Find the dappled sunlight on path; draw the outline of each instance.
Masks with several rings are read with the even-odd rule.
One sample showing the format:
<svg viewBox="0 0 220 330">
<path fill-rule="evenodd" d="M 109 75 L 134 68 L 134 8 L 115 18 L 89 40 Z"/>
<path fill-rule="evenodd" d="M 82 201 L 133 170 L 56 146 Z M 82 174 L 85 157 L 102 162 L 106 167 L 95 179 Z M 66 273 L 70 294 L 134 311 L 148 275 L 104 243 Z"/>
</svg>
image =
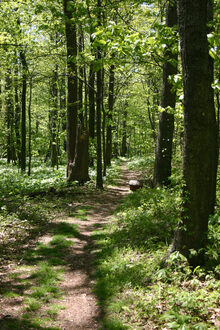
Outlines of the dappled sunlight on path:
<svg viewBox="0 0 220 330">
<path fill-rule="evenodd" d="M 119 177 L 114 181 L 115 185 L 106 186 L 104 191 L 95 190 L 81 194 L 77 200 L 73 200 L 67 203 L 61 196 L 58 201 L 63 207 L 56 217 L 49 222 L 45 228 L 44 235 L 40 234 L 38 242 L 33 241 L 24 253 L 19 265 L 13 264 L 11 269 L 7 268 L 8 276 L 2 283 L 1 293 L 6 296 L 0 300 L 0 329 L 29 329 L 33 328 L 44 329 L 71 329 L 75 330 L 86 329 L 94 330 L 99 329 L 102 311 L 94 292 L 95 280 L 95 273 L 94 264 L 97 248 L 95 240 L 91 233 L 100 228 L 110 220 L 113 213 L 123 198 L 130 193 L 128 181 L 139 176 L 135 173 L 128 171 L 124 162 Z M 34 318 L 40 318 L 45 317 L 45 322 L 36 326 Z M 49 313 L 50 304 L 54 305 L 54 315 Z M 14 296 L 6 298 L 8 291 L 12 292 Z M 34 300 L 35 295 L 39 295 L 39 300 Z M 42 277 L 45 282 L 39 286 Z M 25 318 L 25 313 L 30 316 Z M 66 211 L 64 205 L 68 205 Z M 43 289 L 48 290 L 43 293 Z"/>
</svg>

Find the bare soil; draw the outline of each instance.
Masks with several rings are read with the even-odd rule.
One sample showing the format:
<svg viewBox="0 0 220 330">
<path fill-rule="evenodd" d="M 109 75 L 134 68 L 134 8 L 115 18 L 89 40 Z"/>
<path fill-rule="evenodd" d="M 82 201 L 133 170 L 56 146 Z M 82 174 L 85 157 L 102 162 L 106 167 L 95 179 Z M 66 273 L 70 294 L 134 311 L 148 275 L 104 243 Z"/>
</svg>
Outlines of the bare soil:
<svg viewBox="0 0 220 330">
<path fill-rule="evenodd" d="M 93 291 L 95 283 L 93 262 L 95 257 L 96 246 L 92 236 L 93 231 L 109 221 L 113 212 L 125 196 L 130 193 L 128 182 L 132 179 L 137 179 L 138 175 L 127 170 L 125 163 L 121 169 L 121 174 L 117 181 L 117 185 L 113 186 L 109 186 L 103 191 L 98 190 L 91 194 L 86 194 L 82 196 L 82 200 L 76 203 L 73 201 L 73 208 L 81 205 L 88 206 L 88 211 L 84 220 L 78 218 L 73 216 L 60 216 L 51 221 L 55 223 L 64 222 L 71 224 L 77 225 L 80 233 L 77 238 L 71 238 L 74 243 L 68 250 L 66 257 L 66 262 L 64 268 L 63 280 L 60 283 L 60 287 L 63 293 L 63 298 L 57 302 L 65 307 L 66 309 L 60 310 L 55 320 L 51 322 L 50 326 L 56 326 L 61 329 L 72 330 L 88 329 L 92 330 L 101 329 L 101 316 L 102 312 L 97 299 Z M 19 319 L 22 313 L 23 303 L 21 296 L 13 299 L 4 298 L 0 299 L 0 320 L 3 321 L 8 318 Z M 45 235 L 40 238 L 39 242 L 48 243 L 51 239 L 52 235 Z M 6 272 L 16 272 L 16 265 L 12 265 Z M 4 322 L 0 322 L 0 329 L 11 329 L 3 326 Z M 33 327 L 22 327 L 18 329 L 28 329 Z M 12 280 L 8 282 L 9 288 L 12 284 Z"/>
<path fill-rule="evenodd" d="M 123 165 L 121 174 L 118 180 L 118 186 L 109 186 L 106 191 L 99 191 L 95 194 L 84 200 L 84 204 L 93 205 L 94 207 L 89 213 L 88 221 L 84 221 L 71 218 L 68 219 L 69 223 L 76 224 L 78 225 L 80 233 L 80 238 L 74 238 L 73 254 L 69 256 L 69 266 L 64 275 L 64 280 L 61 285 L 62 288 L 65 292 L 65 309 L 60 312 L 58 317 L 59 321 L 59 325 L 61 329 L 92 329 L 90 330 L 100 329 L 100 325 L 99 323 L 101 312 L 97 299 L 93 291 L 95 281 L 92 279 L 95 243 L 92 239 L 91 235 L 94 229 L 101 226 L 105 223 L 110 220 L 112 213 L 119 204 L 122 198 L 130 192 L 128 182 L 134 175 L 126 169 L 126 165 Z"/>
</svg>

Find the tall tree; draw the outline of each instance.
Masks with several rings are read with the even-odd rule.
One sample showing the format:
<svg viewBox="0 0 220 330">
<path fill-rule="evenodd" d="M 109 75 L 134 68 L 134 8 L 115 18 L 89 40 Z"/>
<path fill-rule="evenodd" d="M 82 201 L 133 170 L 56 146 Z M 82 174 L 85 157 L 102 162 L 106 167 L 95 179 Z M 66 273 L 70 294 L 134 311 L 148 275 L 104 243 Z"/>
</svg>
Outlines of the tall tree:
<svg viewBox="0 0 220 330">
<path fill-rule="evenodd" d="M 19 99 L 19 89 L 18 70 L 18 66 L 17 64 L 15 70 L 14 87 L 14 91 L 15 109 L 15 128 L 16 142 L 16 146 L 18 162 L 19 166 L 20 166 L 21 148 L 21 142 L 20 138 L 21 136 L 20 131 L 21 111 Z"/>
<path fill-rule="evenodd" d="M 29 158 L 28 165 L 28 173 L 29 177 L 31 173 L 31 169 L 32 153 L 31 143 L 32 137 L 32 119 L 31 114 L 32 96 L 32 87 L 33 89 L 32 81 L 32 77 L 30 77 L 30 89 L 29 96 L 28 113 L 28 160 Z"/>
<path fill-rule="evenodd" d="M 27 64 L 26 57 L 24 50 L 21 50 L 20 53 L 20 58 L 22 66 L 22 95 L 21 100 L 22 98 L 21 113 L 21 170 L 24 171 L 26 170 L 26 104 L 27 84 L 27 74 L 28 68 Z"/>
<path fill-rule="evenodd" d="M 212 83 L 212 69 L 210 62 L 207 35 L 207 0 L 179 0 L 178 9 L 180 38 L 183 75 L 184 97 L 184 125 L 185 133 L 184 154 L 183 177 L 184 181 L 183 194 L 183 207 L 181 219 L 181 223 L 175 234 L 173 247 L 187 257 L 190 263 L 194 266 L 202 263 L 203 259 L 203 255 L 202 250 L 206 242 L 208 226 L 208 219 L 210 214 L 214 212 L 216 184 L 217 156 L 217 129 L 213 98 Z"/>
<path fill-rule="evenodd" d="M 97 140 L 97 168 L 96 183 L 96 187 L 100 189 L 103 189 L 102 167 L 102 153 L 101 132 L 101 118 L 102 98 L 102 71 L 100 67 L 97 72 L 97 79 L 96 106 L 96 120 Z M 97 16 L 97 25 L 101 27 L 101 13 L 102 7 L 101 0 L 97 0 L 98 15 Z M 102 56 L 101 52 L 101 48 L 99 45 L 97 48 L 97 61 L 99 66 L 101 63 Z"/>
<path fill-rule="evenodd" d="M 173 90 L 173 86 L 169 79 L 173 75 L 177 73 L 177 60 L 176 47 L 177 40 L 166 46 L 165 57 L 165 62 L 163 66 L 163 79 L 162 92 L 161 107 L 166 109 L 160 113 L 159 118 L 159 122 L 158 135 L 157 139 L 155 160 L 154 173 L 154 185 L 166 185 L 170 183 L 169 178 L 171 175 L 172 146 L 173 141 L 174 123 L 174 114 L 169 112 L 166 107 L 173 109 L 170 111 L 174 111 L 176 100 L 176 94 Z M 177 7 L 176 2 L 169 1 L 167 5 L 166 14 L 166 26 L 172 28 L 177 25 Z"/>
<path fill-rule="evenodd" d="M 64 0 L 64 7 L 66 36 L 67 58 L 67 72 L 68 76 L 67 89 L 67 148 L 67 177 L 70 182 L 71 178 L 71 165 L 74 161 L 76 146 L 77 120 L 78 100 L 78 86 L 76 57 L 77 55 L 77 40 L 76 25 L 73 20 L 75 12 L 75 8 L 76 4 L 75 1 Z"/>
<path fill-rule="evenodd" d="M 85 115 L 83 107 L 83 89 L 84 71 L 84 67 L 81 63 L 79 66 L 79 78 L 78 89 L 79 93 L 78 97 L 79 101 L 78 103 L 79 113 L 79 119 L 82 127 L 86 126 L 85 125 L 84 123 Z M 84 45 L 84 37 L 82 27 L 80 24 L 79 28 L 78 47 L 80 55 L 83 51 Z"/>
<path fill-rule="evenodd" d="M 51 113 L 51 117 L 50 115 L 51 121 L 50 127 L 51 131 L 51 166 L 54 167 L 58 165 L 58 138 L 57 134 L 58 116 L 58 67 L 56 63 L 53 73 L 51 85 L 51 95 L 52 99 L 51 106 L 52 106 Z"/>
<path fill-rule="evenodd" d="M 91 62 L 89 68 L 89 78 L 88 82 L 89 86 L 88 88 L 89 100 L 89 135 L 93 140 L 95 137 L 95 74 L 93 66 L 93 62 Z M 91 39 L 90 37 L 90 41 L 91 43 Z"/>
<path fill-rule="evenodd" d="M 128 114 L 126 109 L 125 109 L 123 114 L 122 135 L 122 139 L 121 152 L 121 156 L 125 157 L 127 153 L 127 114 Z M 126 105 L 127 107 L 127 104 Z"/>
<path fill-rule="evenodd" d="M 110 66 L 109 73 L 109 89 L 108 104 L 107 121 L 107 125 L 106 144 L 106 165 L 109 166 L 111 165 L 112 151 L 112 123 L 113 115 L 114 95 L 114 70 L 115 68 L 113 64 Z"/>
<path fill-rule="evenodd" d="M 13 126 L 14 120 L 13 105 L 12 88 L 11 71 L 9 68 L 6 75 L 5 84 L 5 88 L 6 96 L 5 100 L 6 110 L 6 115 L 7 135 L 7 163 L 10 163 L 13 159 L 14 148 L 13 135 Z"/>
</svg>

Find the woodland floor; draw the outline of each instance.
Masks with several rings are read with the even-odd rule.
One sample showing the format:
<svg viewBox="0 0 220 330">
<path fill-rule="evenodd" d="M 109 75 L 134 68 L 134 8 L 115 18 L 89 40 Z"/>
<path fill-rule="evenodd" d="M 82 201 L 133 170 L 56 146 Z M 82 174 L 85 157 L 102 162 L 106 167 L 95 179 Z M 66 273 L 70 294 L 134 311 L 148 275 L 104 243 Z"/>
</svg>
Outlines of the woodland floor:
<svg viewBox="0 0 220 330">
<path fill-rule="evenodd" d="M 7 264 L 2 266 L 0 271 L 1 293 L 12 292 L 17 294 L 1 295 L 0 302 L 0 329 L 84 329 L 101 329 L 101 322 L 103 311 L 93 290 L 95 284 L 94 265 L 95 253 L 97 249 L 96 243 L 92 236 L 92 232 L 102 226 L 111 219 L 111 215 L 121 201 L 129 192 L 128 181 L 133 178 L 137 178 L 137 174 L 126 169 L 126 164 L 124 163 L 121 168 L 121 173 L 117 180 L 116 185 L 107 187 L 104 191 L 91 191 L 78 196 L 71 201 L 71 196 L 68 197 L 68 213 L 65 207 L 66 200 L 62 205 L 62 196 L 54 196 L 54 209 L 55 216 L 52 215 L 51 220 L 39 236 L 37 240 L 33 240 L 23 247 L 27 253 L 32 254 L 33 259 L 23 258 L 23 251 L 17 253 L 21 253 L 21 260 L 12 262 L 9 260 Z M 39 320 L 44 317 L 47 307 L 47 303 L 35 307 L 30 305 L 30 301 L 27 309 L 27 298 L 34 286 L 36 275 L 33 277 L 35 266 L 39 260 L 48 262 L 51 254 L 44 253 L 47 246 L 53 247 L 53 234 L 62 235 L 68 225 L 72 228 L 76 228 L 76 234 L 68 237 L 68 245 L 63 256 L 62 272 L 61 279 L 58 283 L 58 290 L 62 293 L 60 298 L 55 296 L 52 298 L 53 308 L 58 307 L 56 312 L 51 311 L 51 317 L 45 318 L 45 323 L 38 322 L 39 325 L 33 322 L 35 313 Z M 55 208 L 58 201 L 59 213 Z M 55 269 L 57 264 L 52 264 Z M 51 253 L 52 259 L 55 255 Z M 25 316 L 29 312 L 29 316 Z"/>
</svg>

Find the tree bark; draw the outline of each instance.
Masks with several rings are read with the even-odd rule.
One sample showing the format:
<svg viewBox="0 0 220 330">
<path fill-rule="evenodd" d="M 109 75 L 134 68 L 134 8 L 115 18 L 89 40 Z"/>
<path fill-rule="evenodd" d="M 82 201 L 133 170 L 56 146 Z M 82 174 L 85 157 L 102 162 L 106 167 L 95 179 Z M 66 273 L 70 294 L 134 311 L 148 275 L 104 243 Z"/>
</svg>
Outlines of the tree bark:
<svg viewBox="0 0 220 330">
<path fill-rule="evenodd" d="M 29 97 L 28 114 L 28 130 L 29 128 L 28 137 L 28 160 L 29 158 L 28 165 L 28 173 L 29 177 L 31 173 L 31 167 L 32 153 L 31 144 L 32 134 L 31 121 L 32 123 L 31 113 L 32 95 L 32 88 L 33 86 L 32 81 L 32 77 L 30 77 L 30 92 Z"/>
<path fill-rule="evenodd" d="M 14 113 L 15 121 L 15 127 L 16 145 L 16 149 L 18 161 L 18 165 L 20 166 L 20 162 L 21 144 L 20 127 L 21 121 L 21 110 L 19 100 L 19 91 L 18 74 L 18 70 L 16 65 L 15 73 L 14 86 L 14 91 L 15 109 L 15 115 Z"/>
<path fill-rule="evenodd" d="M 112 153 L 112 121 L 113 115 L 114 95 L 114 65 L 112 65 L 110 66 L 109 77 L 109 90 L 108 103 L 107 122 L 107 127 L 106 146 L 106 165 L 109 166 L 111 165 Z"/>
<path fill-rule="evenodd" d="M 125 157 L 127 152 L 127 112 L 125 109 L 124 114 L 123 124 L 122 139 L 121 155 L 121 156 Z"/>
<path fill-rule="evenodd" d="M 183 206 L 181 219 L 181 223 L 175 234 L 173 248 L 179 251 L 188 258 L 191 265 L 196 266 L 203 262 L 203 255 L 202 250 L 205 246 L 207 235 L 209 215 L 214 212 L 216 185 L 217 162 L 218 156 L 217 129 L 213 98 L 213 91 L 211 86 L 213 74 L 210 62 L 207 35 L 207 0 L 180 0 L 178 9 L 182 64 L 183 70 L 184 100 L 184 125 L 185 131 L 184 140 L 184 154 L 183 177 L 184 181 L 183 194 Z"/>
<path fill-rule="evenodd" d="M 51 166 L 53 167 L 58 166 L 58 139 L 57 134 L 58 114 L 58 67 L 56 64 L 53 74 L 51 88 L 52 105 L 51 114 Z"/>
<path fill-rule="evenodd" d="M 86 126 L 85 125 L 84 122 L 84 117 L 83 100 L 83 84 L 84 72 L 84 68 L 82 64 L 80 64 L 79 67 L 79 97 L 78 95 L 79 103 L 79 119 L 82 127 Z M 81 26 L 79 26 L 79 36 L 78 41 L 79 47 L 78 45 L 79 51 L 80 54 L 83 50 L 83 31 Z"/>
<path fill-rule="evenodd" d="M 10 163 L 13 159 L 13 151 L 14 147 L 13 134 L 13 126 L 14 118 L 13 107 L 12 88 L 11 74 L 11 70 L 8 70 L 6 74 L 5 86 L 6 96 L 5 100 L 6 106 L 6 114 L 7 134 L 7 163 Z"/>
<path fill-rule="evenodd" d="M 93 68 L 93 63 L 91 63 L 89 69 L 89 108 L 89 134 L 92 139 L 96 138 L 95 137 L 95 74 Z"/>
<path fill-rule="evenodd" d="M 97 82 L 96 103 L 96 120 L 97 140 L 97 166 L 96 183 L 96 187 L 100 189 L 103 189 L 102 165 L 102 153 L 101 132 L 101 118 L 102 98 L 102 71 L 100 68 L 97 72 Z M 97 0 L 98 15 L 97 18 L 98 26 L 102 25 L 101 24 L 101 0 Z M 97 60 L 100 61 L 102 57 L 101 50 L 100 46 L 97 49 Z"/>
<path fill-rule="evenodd" d="M 68 178 L 68 182 L 75 181 L 75 180 L 79 182 L 79 184 L 83 184 L 88 181 L 90 180 L 88 172 L 89 164 L 89 155 L 88 151 L 89 141 L 89 135 L 87 129 L 83 128 L 79 125 L 77 131 L 77 140 L 75 157 L 74 161 L 71 165 L 70 164 L 71 168 L 70 174 Z"/>
<path fill-rule="evenodd" d="M 24 171 L 26 170 L 26 102 L 27 82 L 27 72 L 28 68 L 27 66 L 26 57 L 24 51 L 20 51 L 20 58 L 22 65 L 22 95 L 21 118 L 21 170 Z"/>
<path fill-rule="evenodd" d="M 166 110 L 160 113 L 159 118 L 159 125 L 157 141 L 156 147 L 156 151 L 154 171 L 154 185 L 168 185 L 170 182 L 171 170 L 172 152 L 172 148 L 174 128 L 174 114 Z M 172 84 L 169 80 L 170 76 L 177 73 L 177 54 L 172 53 L 172 50 L 168 46 L 165 52 L 166 60 L 163 66 L 163 81 L 162 92 L 161 107 L 165 109 L 168 107 L 175 108 L 176 98 L 176 93 L 172 89 Z M 176 3 L 169 1 L 166 11 L 166 25 L 169 27 L 174 27 L 177 23 L 177 8 Z M 170 62 L 172 59 L 172 63 Z"/>
<path fill-rule="evenodd" d="M 72 22 L 73 15 L 75 8 L 75 2 L 64 0 L 64 7 L 65 21 L 66 35 L 67 57 L 67 72 L 68 76 L 67 89 L 67 147 L 67 178 L 69 177 L 71 169 L 71 165 L 73 162 L 75 157 L 76 143 L 77 120 L 78 98 L 78 86 L 76 57 L 77 55 L 77 41 L 76 24 Z"/>
</svg>

